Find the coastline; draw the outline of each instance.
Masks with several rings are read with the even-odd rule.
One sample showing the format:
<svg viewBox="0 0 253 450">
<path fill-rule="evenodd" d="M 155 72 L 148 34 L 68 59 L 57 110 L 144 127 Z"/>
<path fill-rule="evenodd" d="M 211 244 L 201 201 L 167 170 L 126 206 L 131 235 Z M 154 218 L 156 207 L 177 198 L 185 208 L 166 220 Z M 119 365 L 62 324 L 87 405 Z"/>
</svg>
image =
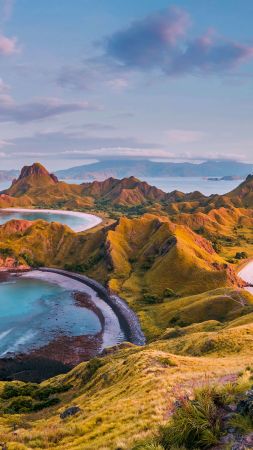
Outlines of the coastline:
<svg viewBox="0 0 253 450">
<path fill-rule="evenodd" d="M 74 228 L 69 227 L 74 231 L 77 232 L 86 231 L 97 226 L 97 225 L 101 224 L 103 220 L 100 217 L 93 214 L 75 211 L 61 210 L 49 209 L 27 208 L 17 208 L 13 207 L 15 208 L 1 208 L 0 211 L 7 212 L 14 212 L 25 213 L 29 212 L 34 213 L 43 213 L 48 214 L 63 215 L 75 217 L 82 218 L 87 221 L 87 224 L 83 226 L 79 226 Z"/>
<path fill-rule="evenodd" d="M 40 382 L 50 377 L 67 372 L 80 363 L 100 355 L 104 351 L 103 339 L 105 324 L 105 318 L 103 313 L 93 300 L 91 296 L 85 292 L 73 291 L 72 295 L 74 303 L 77 307 L 91 310 L 98 318 L 101 324 L 101 329 L 95 334 L 88 334 L 76 336 L 67 336 L 64 332 L 55 335 L 54 339 L 40 347 L 31 349 L 30 351 L 26 351 L 14 353 L 8 353 L 3 357 L 0 358 L 0 380 L 4 381 L 13 380 L 36 382 Z M 9 272 L 0 273 L 0 283 L 5 283 L 11 281 L 11 276 Z M 18 277 L 22 276 L 19 272 Z"/>
<path fill-rule="evenodd" d="M 82 275 L 72 272 L 67 271 L 62 269 L 48 268 L 38 268 L 38 272 L 46 272 L 61 275 L 80 282 L 94 290 L 111 308 L 114 312 L 118 318 L 119 322 L 126 337 L 131 343 L 141 346 L 145 344 L 146 340 L 141 328 L 139 320 L 137 316 L 132 309 L 128 306 L 126 302 L 115 294 L 111 294 L 105 287 L 98 282 L 84 275 Z"/>
</svg>

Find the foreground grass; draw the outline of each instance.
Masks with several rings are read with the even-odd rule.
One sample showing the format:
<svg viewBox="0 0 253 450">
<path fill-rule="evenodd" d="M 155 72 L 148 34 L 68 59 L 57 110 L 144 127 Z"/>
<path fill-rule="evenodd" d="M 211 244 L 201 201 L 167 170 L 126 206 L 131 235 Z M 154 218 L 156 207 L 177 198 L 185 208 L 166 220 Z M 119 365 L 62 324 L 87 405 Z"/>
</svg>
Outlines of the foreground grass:
<svg viewBox="0 0 253 450">
<path fill-rule="evenodd" d="M 192 398 L 185 396 L 178 400 L 172 416 L 165 425 L 161 426 L 152 438 L 144 439 L 133 446 L 132 450 L 146 450 L 189 449 L 196 449 L 208 448 L 219 445 L 219 448 L 231 448 L 239 436 L 253 433 L 253 418 L 249 412 L 235 413 L 231 413 L 231 418 L 227 418 L 226 415 L 232 404 L 235 407 L 245 396 L 246 391 L 252 386 L 252 381 L 251 370 L 246 370 L 243 375 L 236 382 L 223 385 L 208 385 L 203 388 L 195 390 Z M 228 428 L 232 428 L 234 434 L 230 434 L 230 444 L 221 445 L 221 439 L 228 434 Z"/>
<path fill-rule="evenodd" d="M 194 358 L 173 355 L 166 350 L 167 341 L 160 341 L 143 348 L 132 346 L 122 349 L 103 358 L 99 359 L 100 363 L 83 363 L 66 375 L 57 377 L 42 384 L 42 387 L 56 387 L 60 385 L 73 385 L 68 391 L 56 394 L 60 401 L 58 405 L 47 408 L 40 412 L 25 414 L 3 414 L 0 419 L 0 442 L 8 442 L 8 450 L 37 449 L 105 450 L 128 449 L 137 441 L 152 435 L 159 426 L 166 424 L 175 400 L 185 395 L 190 395 L 195 388 L 219 381 L 221 383 L 237 378 L 238 371 L 253 363 L 253 356 L 222 358 Z M 77 405 L 82 410 L 76 415 L 63 421 L 59 414 L 71 405 Z M 1 383 L 0 389 L 4 389 L 5 383 Z"/>
</svg>

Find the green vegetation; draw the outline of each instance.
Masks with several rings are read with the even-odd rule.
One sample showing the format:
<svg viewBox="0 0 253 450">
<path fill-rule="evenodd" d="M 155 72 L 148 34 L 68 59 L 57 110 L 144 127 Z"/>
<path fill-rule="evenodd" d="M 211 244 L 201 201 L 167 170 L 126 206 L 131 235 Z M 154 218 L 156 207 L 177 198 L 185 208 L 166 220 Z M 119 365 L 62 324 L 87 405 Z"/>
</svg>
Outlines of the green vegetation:
<svg viewBox="0 0 253 450">
<path fill-rule="evenodd" d="M 150 439 L 145 440 L 133 446 L 131 450 L 152 449 L 158 448 L 162 450 L 173 449 L 206 449 L 218 445 L 227 428 L 235 429 L 234 439 L 236 439 L 236 432 L 244 435 L 253 431 L 253 422 L 250 414 L 245 414 L 233 413 L 231 418 L 226 419 L 226 412 L 229 404 L 236 404 L 244 397 L 246 388 L 250 386 L 249 380 L 243 383 L 239 382 L 222 386 L 212 385 L 196 390 L 193 399 L 189 399 L 187 395 L 177 400 L 174 412 L 170 420 L 165 425 L 161 426 L 156 435 Z M 223 446 L 220 448 L 228 448 Z"/>
<path fill-rule="evenodd" d="M 77 186 L 59 182 L 38 164 L 24 170 L 19 179 L 0 200 L 0 206 L 10 206 L 61 208 L 99 213 L 106 220 L 96 228 L 80 233 L 75 233 L 67 227 L 57 223 L 12 221 L 0 227 L 0 260 L 2 265 L 27 267 L 52 266 L 87 274 L 120 295 L 137 313 L 148 343 L 144 348 L 123 344 L 105 351 L 104 355 L 81 364 L 65 375 L 61 375 L 38 385 L 32 383 L 0 382 L 0 442 L 8 442 L 8 450 L 52 449 L 81 450 L 168 450 L 203 449 L 218 444 L 225 431 L 223 417 L 225 408 L 242 400 L 253 382 L 253 296 L 243 289 L 243 284 L 237 275 L 238 265 L 253 256 L 252 178 L 228 195 L 205 197 L 198 193 L 186 194 L 178 192 L 167 194 L 132 177 L 122 180 L 111 179 Z M 249 414 L 236 411 L 228 424 L 243 435 L 252 432 L 252 418 Z M 78 406 L 80 413 L 63 421 L 60 414 L 72 406 Z"/>
<path fill-rule="evenodd" d="M 69 384 L 64 384 L 56 386 L 42 386 L 32 383 L 18 383 L 13 382 L 9 383 L 5 383 L 0 395 L 0 400 L 1 408 L 5 414 L 18 414 L 39 411 L 48 407 L 57 405 L 60 401 L 60 399 L 54 395 L 69 391 L 73 387 Z"/>
</svg>

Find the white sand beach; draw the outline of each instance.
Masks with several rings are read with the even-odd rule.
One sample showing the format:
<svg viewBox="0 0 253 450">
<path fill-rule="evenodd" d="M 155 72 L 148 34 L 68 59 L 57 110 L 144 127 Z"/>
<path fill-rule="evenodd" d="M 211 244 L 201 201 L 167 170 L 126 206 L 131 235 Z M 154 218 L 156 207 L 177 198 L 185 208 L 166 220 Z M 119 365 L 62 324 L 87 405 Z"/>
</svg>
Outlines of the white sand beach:
<svg viewBox="0 0 253 450">
<path fill-rule="evenodd" d="M 80 221 L 76 224 L 69 225 L 73 231 L 78 232 L 84 231 L 94 227 L 102 222 L 102 219 L 95 215 L 81 212 L 73 211 L 62 210 L 46 209 L 37 209 L 15 208 L 1 208 L 0 212 L 18 213 L 25 214 L 32 213 L 58 215 L 71 217 L 75 217 L 81 219 L 81 224 Z M 83 224 L 82 222 L 83 218 Z"/>
</svg>

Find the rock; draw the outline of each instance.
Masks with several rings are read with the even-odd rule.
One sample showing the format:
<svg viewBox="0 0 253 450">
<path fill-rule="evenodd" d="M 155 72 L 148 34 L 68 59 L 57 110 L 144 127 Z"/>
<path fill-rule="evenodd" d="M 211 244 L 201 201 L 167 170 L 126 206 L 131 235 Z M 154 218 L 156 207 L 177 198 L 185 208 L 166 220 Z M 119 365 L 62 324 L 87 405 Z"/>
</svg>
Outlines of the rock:
<svg viewBox="0 0 253 450">
<path fill-rule="evenodd" d="M 60 414 L 60 418 L 63 419 L 76 415 L 77 413 L 81 411 L 81 409 L 80 408 L 76 406 L 72 406 L 72 407 L 67 408 L 65 411 Z"/>
<path fill-rule="evenodd" d="M 253 391 L 252 389 L 248 391 L 247 391 L 245 395 L 245 398 L 238 403 L 236 410 L 237 413 L 244 415 L 249 415 L 253 420 Z"/>
<path fill-rule="evenodd" d="M 250 433 L 250 434 L 244 437 L 244 440 L 246 444 L 249 448 L 253 448 L 253 433 Z"/>
</svg>

